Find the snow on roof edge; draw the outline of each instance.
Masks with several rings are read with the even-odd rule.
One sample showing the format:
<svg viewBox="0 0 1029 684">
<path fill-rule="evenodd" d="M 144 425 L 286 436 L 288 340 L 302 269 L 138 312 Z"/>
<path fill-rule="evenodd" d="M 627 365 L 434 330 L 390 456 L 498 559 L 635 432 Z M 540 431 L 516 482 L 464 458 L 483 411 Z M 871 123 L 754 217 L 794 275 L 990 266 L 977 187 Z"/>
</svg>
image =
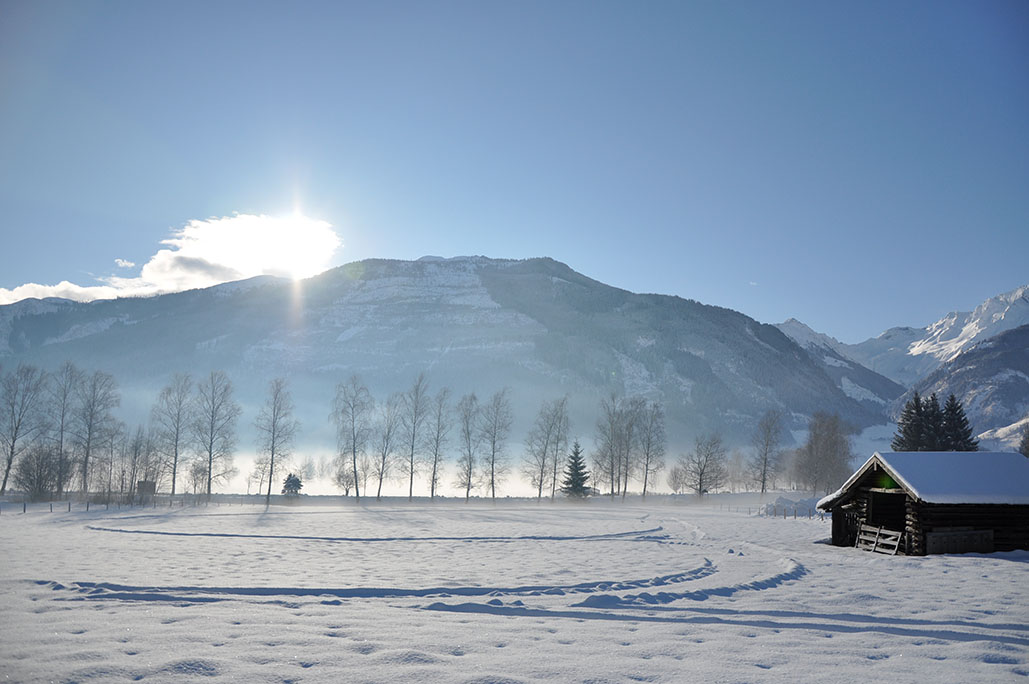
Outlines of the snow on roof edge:
<svg viewBox="0 0 1029 684">
<path fill-rule="evenodd" d="M 877 462 L 892 478 L 916 499 L 930 504 L 982 504 L 1029 505 L 1029 460 L 1014 452 L 875 452 L 839 489 L 818 501 L 817 508 L 825 510 L 842 497 L 841 496 Z M 968 471 L 957 468 L 975 460 L 979 460 L 977 472 L 987 471 L 987 478 L 978 480 L 968 478 Z"/>
</svg>

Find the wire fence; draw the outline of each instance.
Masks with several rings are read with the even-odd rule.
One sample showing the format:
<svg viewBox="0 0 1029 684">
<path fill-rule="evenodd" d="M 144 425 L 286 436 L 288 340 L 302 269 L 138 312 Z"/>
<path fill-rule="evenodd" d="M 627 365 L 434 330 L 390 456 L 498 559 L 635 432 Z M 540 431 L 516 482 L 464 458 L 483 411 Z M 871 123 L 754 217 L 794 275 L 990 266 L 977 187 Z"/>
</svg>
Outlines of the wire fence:
<svg viewBox="0 0 1029 684">
<path fill-rule="evenodd" d="M 107 500 L 101 497 L 88 499 L 71 498 L 47 502 L 13 501 L 0 501 L 0 517 L 18 514 L 41 513 L 60 513 L 154 509 L 245 506 L 265 505 L 267 499 L 262 495 L 242 495 L 220 494 L 208 498 L 204 495 L 158 495 L 142 500 Z M 273 504 L 278 497 L 272 496 Z"/>
</svg>

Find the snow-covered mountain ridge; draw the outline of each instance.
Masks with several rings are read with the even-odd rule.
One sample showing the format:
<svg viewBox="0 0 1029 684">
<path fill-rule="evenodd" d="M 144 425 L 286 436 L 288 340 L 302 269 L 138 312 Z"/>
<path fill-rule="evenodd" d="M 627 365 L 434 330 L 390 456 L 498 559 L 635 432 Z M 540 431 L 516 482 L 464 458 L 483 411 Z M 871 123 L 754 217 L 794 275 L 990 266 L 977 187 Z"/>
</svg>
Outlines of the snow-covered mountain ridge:
<svg viewBox="0 0 1029 684">
<path fill-rule="evenodd" d="M 951 361 L 977 343 L 1029 323 L 1029 284 L 984 301 L 971 312 L 952 312 L 924 328 L 891 328 L 877 337 L 855 345 L 844 345 L 845 355 L 909 387 L 944 363 Z"/>
<path fill-rule="evenodd" d="M 157 393 L 173 372 L 225 370 L 236 384 L 246 412 L 256 412 L 271 377 L 288 377 L 306 433 L 319 432 L 321 442 L 334 443 L 326 416 L 336 382 L 359 373 L 379 399 L 405 387 L 424 370 L 433 387 L 449 386 L 456 396 L 473 390 L 482 396 L 509 386 L 515 407 L 517 433 L 526 428 L 542 401 L 568 394 L 576 433 L 587 439 L 592 433 L 600 399 L 611 394 L 640 394 L 665 402 L 673 445 L 686 447 L 696 435 L 718 429 L 731 441 L 745 442 L 762 412 L 781 408 L 799 426 L 816 410 L 836 411 L 858 426 L 881 422 L 885 400 L 880 389 L 852 370 L 843 383 L 832 366 L 818 361 L 775 328 L 730 310 L 671 296 L 632 293 L 599 283 L 552 259 L 509 260 L 468 257 L 411 261 L 370 260 L 352 263 L 300 282 L 271 279 L 146 298 L 91 302 L 22 303 L 0 308 L 0 361 L 6 368 L 23 360 L 52 369 L 68 358 L 82 367 L 112 371 L 123 389 L 123 406 L 144 420 Z"/>
<path fill-rule="evenodd" d="M 895 419 L 913 391 L 945 397 L 952 393 L 961 400 L 979 436 L 999 448 L 1010 448 L 1017 439 L 1018 427 L 1029 419 L 1029 336 L 1029 289 L 1028 285 L 986 300 L 971 312 L 953 312 L 924 328 L 895 327 L 859 344 L 849 345 L 816 331 L 792 318 L 776 326 L 811 354 L 834 366 L 841 359 L 868 367 L 902 384 L 908 390 L 888 404 L 888 414 Z"/>
</svg>

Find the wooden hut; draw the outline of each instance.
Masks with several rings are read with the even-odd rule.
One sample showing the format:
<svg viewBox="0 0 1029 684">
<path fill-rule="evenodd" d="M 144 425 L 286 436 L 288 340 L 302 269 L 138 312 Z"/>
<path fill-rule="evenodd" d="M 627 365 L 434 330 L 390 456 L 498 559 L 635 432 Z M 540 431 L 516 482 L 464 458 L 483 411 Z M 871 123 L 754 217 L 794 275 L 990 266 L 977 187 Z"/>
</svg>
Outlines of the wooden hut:
<svg viewBox="0 0 1029 684">
<path fill-rule="evenodd" d="M 839 546 L 857 546 L 880 552 L 919 555 L 938 553 L 987 552 L 1029 548 L 1029 459 L 1017 453 L 989 452 L 876 452 L 837 491 L 818 501 L 818 509 L 832 512 L 832 543 Z"/>
</svg>

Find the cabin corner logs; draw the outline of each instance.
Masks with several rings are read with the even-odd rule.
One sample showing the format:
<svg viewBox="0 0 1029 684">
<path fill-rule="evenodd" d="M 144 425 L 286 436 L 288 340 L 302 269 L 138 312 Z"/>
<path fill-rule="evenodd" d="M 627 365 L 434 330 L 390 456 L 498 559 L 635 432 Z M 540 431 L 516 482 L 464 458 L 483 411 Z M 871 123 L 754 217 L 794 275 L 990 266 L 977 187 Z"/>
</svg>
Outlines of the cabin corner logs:
<svg viewBox="0 0 1029 684">
<path fill-rule="evenodd" d="M 918 485 L 908 486 L 891 476 L 888 458 L 909 455 L 876 453 L 840 490 L 819 502 L 819 509 L 832 511 L 832 544 L 839 546 L 857 546 L 886 553 L 910 555 L 975 552 L 985 553 L 1029 548 L 1029 502 L 1029 487 L 1020 495 L 1006 495 L 1007 503 L 997 503 L 998 495 L 987 492 L 982 503 L 966 502 L 959 503 L 926 501 L 918 495 Z M 885 546 L 885 550 L 872 543 L 872 538 L 888 537 L 892 532 L 900 535 L 895 547 Z M 1005 491 L 1011 487 L 1010 477 L 994 473 L 998 491 Z M 981 452 L 969 452 L 968 463 L 975 464 L 974 455 L 993 457 Z M 979 468 L 976 476 L 990 478 L 989 468 Z M 1029 478 L 1029 459 L 1025 464 L 1026 476 L 1019 470 L 1019 477 Z M 945 495 L 926 498 L 954 499 Z M 932 454 L 918 454 L 922 458 L 931 458 Z M 908 478 L 919 475 L 916 469 Z"/>
</svg>

